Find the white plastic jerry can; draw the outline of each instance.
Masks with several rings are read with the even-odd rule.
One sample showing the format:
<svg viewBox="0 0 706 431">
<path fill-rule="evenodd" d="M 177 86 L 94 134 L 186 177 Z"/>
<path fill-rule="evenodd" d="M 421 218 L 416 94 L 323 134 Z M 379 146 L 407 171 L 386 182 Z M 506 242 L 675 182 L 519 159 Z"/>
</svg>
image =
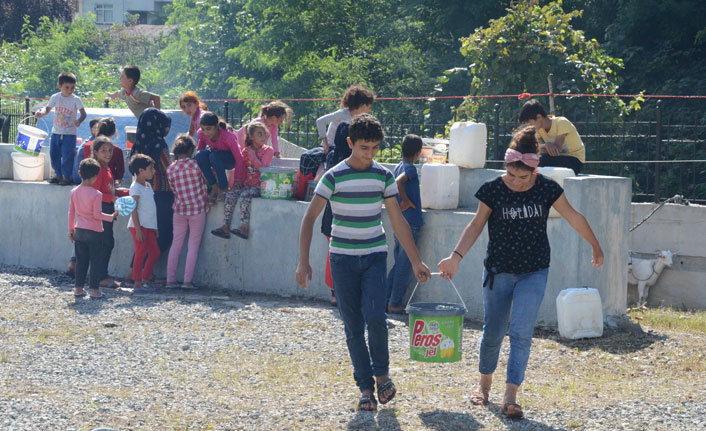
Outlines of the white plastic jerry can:
<svg viewBox="0 0 706 431">
<path fill-rule="evenodd" d="M 456 122 L 451 126 L 449 137 L 448 162 L 455 164 L 461 167 L 473 169 L 483 168 L 485 165 L 487 141 L 487 129 L 485 123 L 465 122 Z"/>
<path fill-rule="evenodd" d="M 603 318 L 601 298 L 597 289 L 588 287 L 563 289 L 556 298 L 557 317 L 559 330 L 561 337 L 569 339 L 574 339 L 596 337 L 602 336 L 603 330 Z"/>
<path fill-rule="evenodd" d="M 563 188 L 564 186 L 564 179 L 568 177 L 572 177 L 576 176 L 575 172 L 571 168 L 557 167 L 539 167 L 538 172 L 547 177 L 551 178 L 555 181 Z M 562 216 L 552 207 L 550 210 L 548 217 L 553 218 L 558 218 Z"/>
<path fill-rule="evenodd" d="M 425 163 L 422 167 L 421 190 L 421 198 L 422 208 L 437 209 L 457 209 L 459 200 L 460 172 L 458 165 L 450 164 Z"/>
</svg>

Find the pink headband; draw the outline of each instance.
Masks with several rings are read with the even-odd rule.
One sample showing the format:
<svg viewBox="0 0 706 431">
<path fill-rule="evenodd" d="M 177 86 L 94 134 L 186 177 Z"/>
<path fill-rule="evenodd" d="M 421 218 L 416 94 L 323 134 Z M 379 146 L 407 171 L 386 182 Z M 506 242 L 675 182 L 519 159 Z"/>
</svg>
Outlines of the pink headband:
<svg viewBox="0 0 706 431">
<path fill-rule="evenodd" d="M 516 150 L 512 149 L 507 149 L 505 155 L 504 159 L 505 163 L 511 163 L 515 162 L 520 161 L 530 167 L 535 168 L 539 165 L 539 155 L 532 153 L 526 153 L 524 154 Z"/>
</svg>

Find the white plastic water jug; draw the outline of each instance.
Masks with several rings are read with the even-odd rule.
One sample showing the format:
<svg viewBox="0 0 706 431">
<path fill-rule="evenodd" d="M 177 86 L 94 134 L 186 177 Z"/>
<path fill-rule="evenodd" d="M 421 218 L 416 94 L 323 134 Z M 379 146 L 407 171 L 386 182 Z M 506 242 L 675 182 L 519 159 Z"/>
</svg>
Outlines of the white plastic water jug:
<svg viewBox="0 0 706 431">
<path fill-rule="evenodd" d="M 487 129 L 485 123 L 465 122 L 455 122 L 450 129 L 449 141 L 448 162 L 466 168 L 475 169 L 484 167 L 486 158 L 487 134 Z"/>
<path fill-rule="evenodd" d="M 551 178 L 555 181 L 563 188 L 564 184 L 564 179 L 568 177 L 572 177 L 576 176 L 575 172 L 571 169 L 562 167 L 539 167 L 538 172 L 547 177 Z M 548 217 L 553 218 L 558 218 L 562 216 L 552 207 L 550 210 Z"/>
<path fill-rule="evenodd" d="M 11 157 L 13 165 L 13 180 L 18 181 L 43 181 L 44 175 L 45 154 L 39 152 L 38 156 L 34 156 L 19 152 L 12 152 Z"/>
<path fill-rule="evenodd" d="M 453 164 L 425 163 L 422 167 L 421 190 L 421 198 L 422 208 L 437 209 L 457 209 L 459 200 L 460 172 L 459 167 Z"/>
<path fill-rule="evenodd" d="M 561 337 L 569 339 L 575 339 L 602 336 L 603 328 L 603 316 L 601 299 L 597 289 L 588 287 L 563 289 L 556 298 L 557 317 L 559 330 Z"/>
</svg>

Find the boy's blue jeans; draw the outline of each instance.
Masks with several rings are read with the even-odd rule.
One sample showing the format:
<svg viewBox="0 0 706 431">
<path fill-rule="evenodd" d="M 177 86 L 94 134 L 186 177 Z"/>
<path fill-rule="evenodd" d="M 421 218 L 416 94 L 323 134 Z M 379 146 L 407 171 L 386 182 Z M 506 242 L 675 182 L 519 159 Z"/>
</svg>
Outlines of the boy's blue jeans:
<svg viewBox="0 0 706 431">
<path fill-rule="evenodd" d="M 72 179 L 73 164 L 76 144 L 76 135 L 60 134 L 52 134 L 50 144 L 50 156 L 51 166 L 57 177 Z"/>
<path fill-rule="evenodd" d="M 216 184 L 216 177 L 213 176 L 212 167 L 216 174 L 219 188 L 224 192 L 228 190 L 228 181 L 225 170 L 235 168 L 235 160 L 233 154 L 229 151 L 225 151 L 217 150 L 213 151 L 206 149 L 196 152 L 195 157 L 196 161 L 209 185 Z"/>
<path fill-rule="evenodd" d="M 410 279 L 412 274 L 412 266 L 410 261 L 403 248 L 395 235 L 395 241 L 394 254 L 395 262 L 387 277 L 387 287 L 388 289 L 387 298 L 389 306 L 397 307 L 401 306 L 408 287 L 410 283 Z M 421 227 L 410 227 L 414 243 L 417 244 L 419 234 Z"/>
<path fill-rule="evenodd" d="M 330 261 L 337 306 L 344 324 L 347 344 L 354 370 L 354 380 L 361 391 L 374 389 L 374 376 L 380 377 L 389 374 L 388 332 L 386 314 L 386 288 L 385 281 L 387 252 L 379 252 L 361 256 L 354 256 L 330 253 Z M 368 342 L 366 346 L 365 330 L 367 325 Z"/>
<path fill-rule="evenodd" d="M 537 319 L 538 311 L 544 296 L 547 280 L 548 268 L 525 274 L 498 273 L 494 275 L 494 283 L 488 283 L 483 287 L 484 319 L 483 333 L 480 346 L 479 365 L 480 374 L 492 374 L 496 368 L 502 341 L 507 330 L 509 322 L 510 353 L 507 365 L 507 376 L 506 383 L 511 383 L 519 386 L 523 381 L 529 357 L 533 331 Z M 487 270 L 484 269 L 483 280 L 487 278 Z"/>
</svg>

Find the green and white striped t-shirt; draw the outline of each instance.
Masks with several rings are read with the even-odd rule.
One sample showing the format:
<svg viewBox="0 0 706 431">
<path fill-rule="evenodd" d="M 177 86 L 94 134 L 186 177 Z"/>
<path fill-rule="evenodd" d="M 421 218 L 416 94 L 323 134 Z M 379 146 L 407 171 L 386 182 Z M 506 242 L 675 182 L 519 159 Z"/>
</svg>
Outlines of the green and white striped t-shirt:
<svg viewBox="0 0 706 431">
<path fill-rule="evenodd" d="M 368 169 L 362 171 L 353 169 L 345 160 L 328 170 L 316 188 L 314 193 L 330 201 L 333 215 L 333 222 L 331 234 L 330 252 L 348 255 L 365 255 L 377 252 L 387 252 L 387 245 L 381 217 L 383 200 L 397 196 L 398 191 L 394 176 L 390 171 L 374 161 Z"/>
</svg>

